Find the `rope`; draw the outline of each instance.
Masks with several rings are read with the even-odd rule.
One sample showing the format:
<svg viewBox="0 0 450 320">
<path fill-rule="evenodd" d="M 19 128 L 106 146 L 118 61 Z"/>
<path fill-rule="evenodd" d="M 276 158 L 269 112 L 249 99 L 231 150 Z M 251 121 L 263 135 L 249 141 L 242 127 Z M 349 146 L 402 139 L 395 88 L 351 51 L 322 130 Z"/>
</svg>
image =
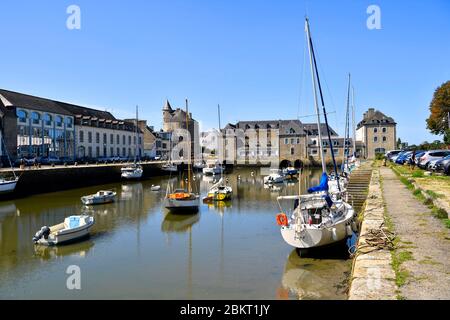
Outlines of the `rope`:
<svg viewBox="0 0 450 320">
<path fill-rule="evenodd" d="M 357 250 L 355 245 L 349 248 L 350 257 L 353 258 L 360 254 L 367 254 L 374 251 L 381 250 L 394 250 L 395 246 L 394 242 L 396 235 L 388 230 L 383 226 L 384 222 L 380 225 L 380 229 L 369 229 L 365 237 L 365 243 L 358 246 Z"/>
</svg>

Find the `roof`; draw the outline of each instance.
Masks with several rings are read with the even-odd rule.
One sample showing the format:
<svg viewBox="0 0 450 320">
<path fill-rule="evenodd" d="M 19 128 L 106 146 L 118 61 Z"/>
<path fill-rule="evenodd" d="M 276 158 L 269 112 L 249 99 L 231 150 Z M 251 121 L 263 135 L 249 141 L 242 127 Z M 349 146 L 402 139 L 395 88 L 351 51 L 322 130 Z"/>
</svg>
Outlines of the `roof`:
<svg viewBox="0 0 450 320">
<path fill-rule="evenodd" d="M 98 118 L 98 119 L 113 120 L 117 120 L 110 112 L 98 110 L 90 108 L 83 107 L 75 105 L 62 102 L 57 102 L 62 108 L 68 112 L 73 115 L 79 115 Z"/>
<path fill-rule="evenodd" d="M 304 128 L 306 134 L 308 135 L 317 136 L 318 134 L 318 127 L 316 123 L 303 123 L 303 130 Z M 327 128 L 325 123 L 321 123 L 320 125 L 321 129 L 321 134 L 323 135 L 327 135 Z M 330 126 L 327 127 L 330 129 L 330 135 L 333 136 L 338 136 L 337 132 Z"/>
<path fill-rule="evenodd" d="M 3 106 L 9 107 L 7 106 L 21 107 L 39 111 L 57 113 L 67 115 L 72 115 L 69 111 L 62 107 L 60 102 L 38 97 L 20 93 L 6 90 L 0 88 L 0 99 L 2 102 Z"/>
<path fill-rule="evenodd" d="M 373 108 L 369 108 L 367 112 L 365 112 L 363 116 L 363 120 L 358 123 L 357 128 L 358 129 L 362 127 L 364 125 L 373 125 L 386 124 L 390 124 L 394 125 L 396 124 L 395 120 L 391 117 L 386 116 L 385 114 Z"/>
<path fill-rule="evenodd" d="M 163 109 L 163 111 L 171 111 L 173 110 L 167 98 L 164 106 Z"/>
</svg>

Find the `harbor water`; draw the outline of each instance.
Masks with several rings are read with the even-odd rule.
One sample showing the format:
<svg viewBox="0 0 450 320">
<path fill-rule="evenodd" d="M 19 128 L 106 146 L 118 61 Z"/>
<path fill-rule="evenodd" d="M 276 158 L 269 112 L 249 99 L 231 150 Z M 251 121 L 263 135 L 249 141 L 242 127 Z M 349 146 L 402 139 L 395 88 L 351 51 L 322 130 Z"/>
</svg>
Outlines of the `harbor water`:
<svg viewBox="0 0 450 320">
<path fill-rule="evenodd" d="M 296 194 L 300 188 L 303 192 L 310 186 L 318 183 L 321 171 L 304 169 L 299 181 L 286 182 L 274 188 L 265 188 L 259 168 L 236 168 L 226 176 L 233 189 L 233 199 L 227 203 L 201 204 L 198 214 L 184 216 L 168 214 L 161 205 L 168 185 L 178 187 L 184 178 L 179 175 L 154 178 L 139 182 L 127 182 L 32 196 L 16 200 L 0 202 L 0 299 L 345 299 L 346 280 L 352 263 L 339 254 L 328 253 L 321 256 L 299 256 L 297 252 L 283 241 L 274 216 L 280 211 L 276 200 L 277 196 Z M 89 212 L 96 220 L 89 239 L 78 243 L 55 247 L 35 246 L 32 241 L 33 234 L 44 225 L 50 226 L 62 222 L 66 216 Z M 81 205 L 80 196 L 111 188 L 117 192 L 117 201 L 111 204 L 89 207 Z M 214 177 L 205 177 L 197 173 L 194 184 L 203 198 L 214 181 Z M 68 289 L 71 266 L 76 266 L 80 272 L 80 289 Z M 151 185 L 161 185 L 161 191 L 151 191 Z"/>
</svg>

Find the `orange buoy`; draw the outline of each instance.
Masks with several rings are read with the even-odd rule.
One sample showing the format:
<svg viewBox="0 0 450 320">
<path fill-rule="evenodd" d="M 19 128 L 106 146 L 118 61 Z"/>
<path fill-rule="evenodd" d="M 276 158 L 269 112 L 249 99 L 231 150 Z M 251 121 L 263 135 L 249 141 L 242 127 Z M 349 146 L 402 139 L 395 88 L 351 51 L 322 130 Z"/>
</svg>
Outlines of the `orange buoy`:
<svg viewBox="0 0 450 320">
<path fill-rule="evenodd" d="M 276 220 L 278 225 L 281 226 L 287 226 L 289 225 L 287 215 L 283 213 L 279 213 L 278 215 L 277 213 Z"/>
</svg>

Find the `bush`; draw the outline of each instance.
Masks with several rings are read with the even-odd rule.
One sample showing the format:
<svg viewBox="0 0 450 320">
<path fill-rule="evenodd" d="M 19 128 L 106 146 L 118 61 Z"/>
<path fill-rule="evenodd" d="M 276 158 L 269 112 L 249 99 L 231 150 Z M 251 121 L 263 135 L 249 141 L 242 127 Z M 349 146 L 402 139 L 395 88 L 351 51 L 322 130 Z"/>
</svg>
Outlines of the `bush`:
<svg viewBox="0 0 450 320">
<path fill-rule="evenodd" d="M 375 157 L 377 161 L 378 160 L 383 160 L 385 157 L 383 153 L 376 153 Z"/>
</svg>

